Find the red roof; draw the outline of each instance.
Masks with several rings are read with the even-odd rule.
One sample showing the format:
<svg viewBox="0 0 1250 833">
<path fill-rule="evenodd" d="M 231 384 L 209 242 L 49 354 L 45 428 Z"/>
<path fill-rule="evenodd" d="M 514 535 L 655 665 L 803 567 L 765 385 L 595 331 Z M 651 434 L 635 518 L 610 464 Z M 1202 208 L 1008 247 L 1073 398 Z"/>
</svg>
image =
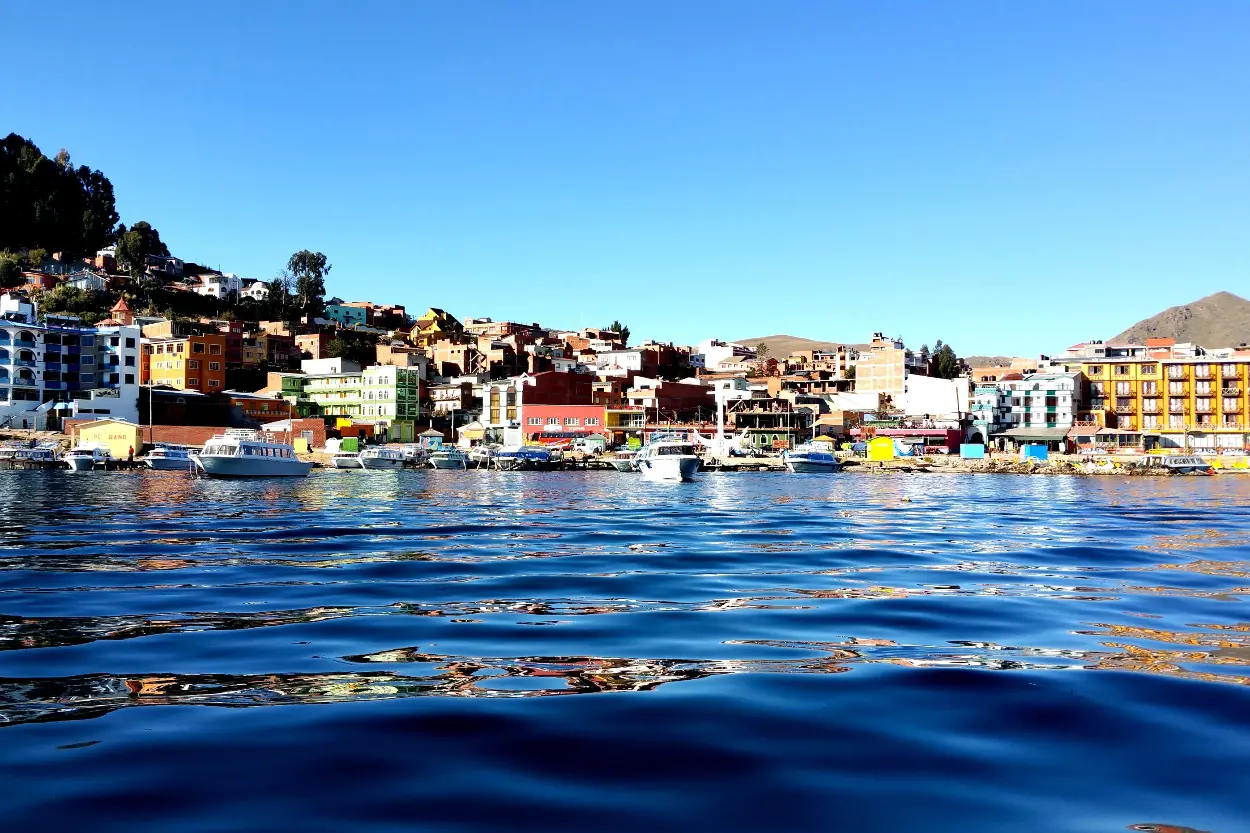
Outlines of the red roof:
<svg viewBox="0 0 1250 833">
<path fill-rule="evenodd" d="M 110 312 L 132 312 L 125 299 L 124 296 L 119 298 L 118 302 L 111 308 Z"/>
</svg>

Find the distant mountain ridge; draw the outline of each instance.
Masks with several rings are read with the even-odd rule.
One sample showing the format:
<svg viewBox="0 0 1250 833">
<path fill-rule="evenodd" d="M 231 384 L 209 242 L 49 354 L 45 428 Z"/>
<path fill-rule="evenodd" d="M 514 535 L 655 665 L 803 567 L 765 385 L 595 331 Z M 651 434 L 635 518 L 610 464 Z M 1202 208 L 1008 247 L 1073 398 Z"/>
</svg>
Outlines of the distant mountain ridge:
<svg viewBox="0 0 1250 833">
<path fill-rule="evenodd" d="M 1236 346 L 1250 342 L 1250 301 L 1229 292 L 1219 292 L 1193 302 L 1172 307 L 1156 315 L 1139 322 L 1108 341 L 1112 343 L 1144 343 L 1147 338 L 1173 338 L 1179 343 L 1189 342 L 1211 348 Z"/>
<path fill-rule="evenodd" d="M 841 345 L 862 349 L 866 349 L 868 345 L 844 342 L 819 341 L 783 334 L 759 337 L 735 339 L 730 341 L 755 349 L 761 343 L 766 345 L 770 356 L 776 358 L 783 358 L 793 352 L 803 350 L 818 350 L 831 349 Z"/>
</svg>

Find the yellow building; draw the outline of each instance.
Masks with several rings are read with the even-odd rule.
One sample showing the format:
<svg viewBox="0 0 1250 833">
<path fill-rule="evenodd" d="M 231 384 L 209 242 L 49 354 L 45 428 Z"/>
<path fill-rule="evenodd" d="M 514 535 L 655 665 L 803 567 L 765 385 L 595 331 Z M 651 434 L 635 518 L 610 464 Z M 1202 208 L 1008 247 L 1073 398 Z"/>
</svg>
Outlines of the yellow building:
<svg viewBox="0 0 1250 833">
<path fill-rule="evenodd" d="M 448 340 L 457 341 L 463 336 L 464 328 L 460 321 L 442 309 L 434 308 L 429 308 L 426 313 L 416 319 L 410 332 L 409 339 L 415 345 L 421 347 L 428 347 L 436 342 Z"/>
<path fill-rule="evenodd" d="M 1247 387 L 1250 377 L 1250 350 L 1202 350 L 1203 355 L 1179 355 L 1171 345 L 1144 349 L 1140 355 L 1082 359 L 1081 366 L 1089 384 L 1084 408 L 1077 419 L 1094 421 L 1106 426 L 1143 434 L 1143 446 L 1199 450 L 1247 449 L 1250 431 L 1250 400 Z"/>
<path fill-rule="evenodd" d="M 113 458 L 125 460 L 132 451 L 135 455 L 139 455 L 142 445 L 141 434 L 142 430 L 141 426 L 120 420 L 108 419 L 101 419 L 76 426 L 74 430 L 74 440 L 76 444 L 106 447 Z"/>
</svg>

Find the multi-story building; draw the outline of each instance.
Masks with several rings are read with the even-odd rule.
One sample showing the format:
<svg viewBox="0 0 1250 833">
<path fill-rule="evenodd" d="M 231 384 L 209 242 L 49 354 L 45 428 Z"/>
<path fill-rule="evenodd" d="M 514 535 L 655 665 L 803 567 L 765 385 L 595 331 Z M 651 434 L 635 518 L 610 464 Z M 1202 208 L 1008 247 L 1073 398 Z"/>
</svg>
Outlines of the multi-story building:
<svg viewBox="0 0 1250 833">
<path fill-rule="evenodd" d="M 915 359 L 900 339 L 887 338 L 880 332 L 874 334 L 867 351 L 862 352 L 855 364 L 855 391 L 884 394 L 894 400 L 900 400 L 906 390 L 906 381 L 909 370 L 915 363 Z"/>
<path fill-rule="evenodd" d="M 412 442 L 416 441 L 416 423 L 420 415 L 420 374 L 418 370 L 390 365 L 373 365 L 356 371 L 295 377 L 301 379 L 302 396 L 315 403 L 323 416 L 375 424 L 375 430 L 386 435 L 391 441 Z"/>
<path fill-rule="evenodd" d="M 144 339 L 140 377 L 143 384 L 162 385 L 181 390 L 192 390 L 204 393 L 215 393 L 225 390 L 225 357 L 227 336 L 222 333 L 174 337 Z"/>
<path fill-rule="evenodd" d="M 1221 449 L 1247 449 L 1250 442 L 1250 349 L 1238 348 L 1210 349 L 1153 338 L 1145 346 L 1128 348 L 1105 347 L 1122 354 L 1081 359 L 1081 367 L 1088 381 L 1088 403 L 1081 413 L 1082 419 L 1140 435 L 1143 448 Z"/>
<path fill-rule="evenodd" d="M 469 380 L 456 383 L 438 384 L 429 386 L 430 397 L 432 401 L 434 414 L 444 415 L 453 411 L 463 412 L 469 410 L 477 410 L 478 403 L 474 391 L 475 384 Z"/>
<path fill-rule="evenodd" d="M 74 319 L 50 317 L 38 323 L 33 305 L 17 294 L 0 296 L 0 425 L 21 428 L 46 428 L 49 414 L 55 417 L 99 416 L 138 422 L 140 330 L 130 320 L 124 304 L 118 318 L 108 319 L 96 327 L 84 327 Z"/>
<path fill-rule="evenodd" d="M 974 390 L 972 404 L 973 419 L 971 437 L 972 442 L 991 443 L 998 439 L 1018 444 L 1031 443 L 1045 443 L 1056 450 L 1064 450 L 1067 437 L 1080 415 L 1085 391 L 1084 377 L 1078 372 L 1067 373 L 1009 374 L 996 382 L 979 384 Z"/>
<path fill-rule="evenodd" d="M 368 310 L 366 307 L 338 303 L 340 304 L 326 304 L 324 315 L 326 318 L 334 321 L 345 327 L 367 326 L 369 324 L 368 317 Z"/>
</svg>

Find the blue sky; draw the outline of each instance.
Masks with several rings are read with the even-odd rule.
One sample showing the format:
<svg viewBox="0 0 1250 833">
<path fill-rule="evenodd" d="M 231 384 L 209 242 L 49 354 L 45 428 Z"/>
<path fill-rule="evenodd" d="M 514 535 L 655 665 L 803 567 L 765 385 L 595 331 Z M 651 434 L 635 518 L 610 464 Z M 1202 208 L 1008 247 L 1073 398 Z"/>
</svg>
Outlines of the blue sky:
<svg viewBox="0 0 1250 833">
<path fill-rule="evenodd" d="M 6 6 L 6 28 L 19 33 L 1 51 L 0 129 L 31 137 L 49 156 L 61 148 L 112 178 L 123 221 L 150 220 L 178 256 L 249 276 L 272 278 L 293 251 L 308 247 L 329 255 L 331 294 L 563 326 L 627 322 L 636 336 L 679 341 L 784 333 L 858 342 L 880 328 L 917 346 L 943 338 L 961 352 L 1034 354 L 1117 332 L 1145 315 L 1224 289 L 1250 296 L 1250 4 L 1242 2 L 702 2 L 578 2 L 57 4 L 55 23 L 38 3 Z"/>
</svg>

